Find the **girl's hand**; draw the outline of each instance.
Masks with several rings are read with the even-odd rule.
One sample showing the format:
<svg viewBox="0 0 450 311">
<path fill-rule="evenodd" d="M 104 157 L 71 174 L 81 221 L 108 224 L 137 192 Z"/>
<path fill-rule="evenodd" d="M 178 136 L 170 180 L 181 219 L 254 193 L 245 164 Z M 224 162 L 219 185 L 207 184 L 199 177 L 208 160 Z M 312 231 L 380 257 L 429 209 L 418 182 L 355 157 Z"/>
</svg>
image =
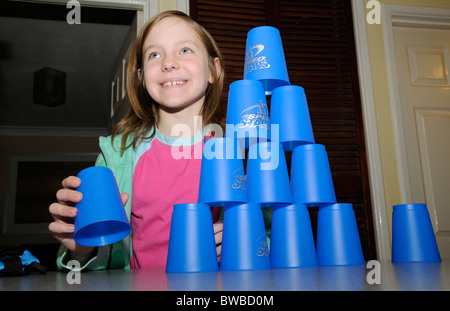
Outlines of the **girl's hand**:
<svg viewBox="0 0 450 311">
<path fill-rule="evenodd" d="M 49 211 L 55 221 L 49 224 L 49 229 L 53 236 L 58 240 L 69 250 L 73 259 L 81 260 L 88 257 L 95 247 L 90 247 L 77 244 L 73 239 L 74 229 L 74 219 L 77 213 L 77 209 L 74 205 L 82 200 L 82 193 L 74 190 L 81 185 L 81 181 L 78 177 L 70 176 L 62 181 L 63 188 L 57 191 L 56 195 L 57 201 L 49 206 Z M 122 193 L 122 200 L 125 205 L 129 197 L 127 193 Z"/>
<path fill-rule="evenodd" d="M 213 224 L 215 238 L 216 248 L 218 259 L 220 263 L 221 247 L 222 241 L 223 225 L 223 221 L 219 221 Z"/>
</svg>

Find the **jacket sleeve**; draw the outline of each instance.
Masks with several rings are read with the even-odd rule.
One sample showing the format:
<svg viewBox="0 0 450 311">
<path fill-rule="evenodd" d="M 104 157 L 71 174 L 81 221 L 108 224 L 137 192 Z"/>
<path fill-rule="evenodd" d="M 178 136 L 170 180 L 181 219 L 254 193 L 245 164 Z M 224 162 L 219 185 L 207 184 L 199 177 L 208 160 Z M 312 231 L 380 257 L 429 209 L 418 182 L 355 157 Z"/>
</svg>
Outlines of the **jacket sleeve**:
<svg viewBox="0 0 450 311">
<path fill-rule="evenodd" d="M 84 265 L 79 267 L 80 270 L 99 270 L 106 269 L 108 265 L 110 249 L 110 245 L 98 247 L 97 251 L 94 256 L 87 261 Z M 70 254 L 66 247 L 61 245 L 58 251 L 57 256 L 57 268 L 60 270 L 69 269 L 67 270 L 72 270 L 76 267 L 70 264 Z"/>
</svg>

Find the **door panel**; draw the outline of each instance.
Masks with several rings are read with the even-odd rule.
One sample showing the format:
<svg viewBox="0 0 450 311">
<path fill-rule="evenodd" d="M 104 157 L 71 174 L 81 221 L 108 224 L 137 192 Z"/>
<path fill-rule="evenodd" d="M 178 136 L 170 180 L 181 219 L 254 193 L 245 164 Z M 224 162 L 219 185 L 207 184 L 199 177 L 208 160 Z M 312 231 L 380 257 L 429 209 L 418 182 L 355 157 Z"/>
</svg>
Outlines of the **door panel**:
<svg viewBox="0 0 450 311">
<path fill-rule="evenodd" d="M 448 76 L 450 37 L 450 30 L 440 29 L 405 27 L 393 27 L 402 120 L 407 156 L 407 162 L 411 183 L 412 201 L 427 203 L 442 258 L 450 258 L 450 125 L 450 86 Z"/>
</svg>

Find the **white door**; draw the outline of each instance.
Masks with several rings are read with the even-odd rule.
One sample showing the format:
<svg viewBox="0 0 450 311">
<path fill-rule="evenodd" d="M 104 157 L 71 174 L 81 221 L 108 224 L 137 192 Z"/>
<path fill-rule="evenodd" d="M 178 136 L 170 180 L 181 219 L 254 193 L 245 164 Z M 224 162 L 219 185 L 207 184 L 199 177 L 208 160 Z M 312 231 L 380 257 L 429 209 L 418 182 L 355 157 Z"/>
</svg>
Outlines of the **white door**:
<svg viewBox="0 0 450 311">
<path fill-rule="evenodd" d="M 402 120 L 407 159 L 403 159 L 407 162 L 411 186 L 412 202 L 404 203 L 427 203 L 442 258 L 450 258 L 450 84 L 448 74 L 449 65 L 450 29 L 437 29 L 393 26 L 393 31 Z"/>
</svg>

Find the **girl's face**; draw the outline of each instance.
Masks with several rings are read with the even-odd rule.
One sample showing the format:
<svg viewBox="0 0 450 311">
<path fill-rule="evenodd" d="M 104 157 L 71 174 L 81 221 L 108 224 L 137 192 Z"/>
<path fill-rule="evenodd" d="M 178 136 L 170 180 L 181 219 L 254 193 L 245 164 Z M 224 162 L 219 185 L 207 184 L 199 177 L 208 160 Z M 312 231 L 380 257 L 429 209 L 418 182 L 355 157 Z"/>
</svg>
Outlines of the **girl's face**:
<svg viewBox="0 0 450 311">
<path fill-rule="evenodd" d="M 149 94 L 160 106 L 160 108 L 168 112 L 177 112 L 189 107 L 197 107 L 199 112 L 205 98 L 205 94 L 208 82 L 214 83 L 208 65 L 208 56 L 207 51 L 195 32 L 182 20 L 174 17 L 169 17 L 162 20 L 152 28 L 144 42 L 143 49 L 144 84 Z"/>
</svg>

